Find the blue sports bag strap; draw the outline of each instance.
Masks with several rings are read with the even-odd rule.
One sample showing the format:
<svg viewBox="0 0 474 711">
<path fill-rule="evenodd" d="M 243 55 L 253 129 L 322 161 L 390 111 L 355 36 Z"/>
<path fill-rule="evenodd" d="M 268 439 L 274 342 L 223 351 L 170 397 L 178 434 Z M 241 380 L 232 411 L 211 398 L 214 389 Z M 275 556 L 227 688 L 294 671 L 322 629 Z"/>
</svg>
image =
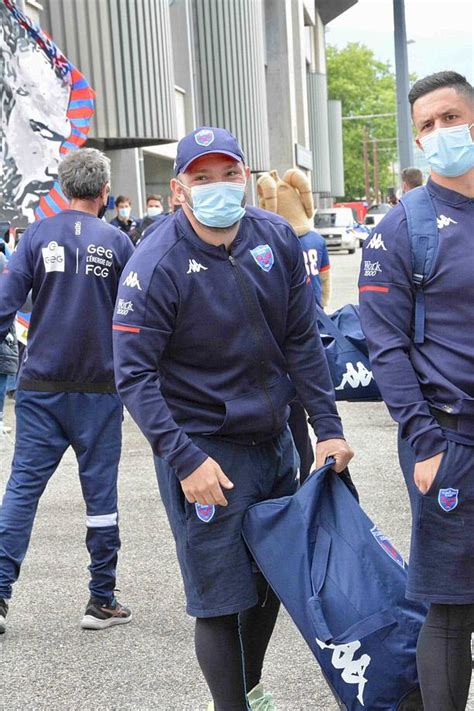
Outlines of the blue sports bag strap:
<svg viewBox="0 0 474 711">
<path fill-rule="evenodd" d="M 311 570 L 311 579 L 313 591 L 313 595 L 308 602 L 310 614 L 314 625 L 316 635 L 318 639 L 324 642 L 328 642 L 332 637 L 331 633 L 328 627 L 322 608 L 320 594 L 326 579 L 331 543 L 331 536 L 319 525 L 316 539 Z"/>
<path fill-rule="evenodd" d="M 356 348 L 337 327 L 331 319 L 317 303 L 316 307 L 318 320 L 324 327 L 326 333 L 334 338 L 334 339 L 344 350 L 349 349 L 351 350 Z"/>
<path fill-rule="evenodd" d="M 313 556 L 311 575 L 313 595 L 308 601 L 308 608 L 314 627 L 315 635 L 318 640 L 326 644 L 342 644 L 361 639 L 381 630 L 396 625 L 396 619 L 390 610 L 386 609 L 381 610 L 353 624 L 346 630 L 334 636 L 329 627 L 323 609 L 321 595 L 327 576 L 331 546 L 331 535 L 319 525 Z"/>
<path fill-rule="evenodd" d="M 331 642 L 335 645 L 348 643 L 363 639 L 383 629 L 386 629 L 397 624 L 397 620 L 389 609 L 383 609 L 365 618 L 354 624 L 342 633 L 338 634 L 337 637 L 332 637 Z"/>
<path fill-rule="evenodd" d="M 404 194 L 400 201 L 405 211 L 412 256 L 412 277 L 415 290 L 414 343 L 424 343 L 425 309 L 423 286 L 432 271 L 438 248 L 439 237 L 436 213 L 428 189 L 423 185 Z"/>
</svg>

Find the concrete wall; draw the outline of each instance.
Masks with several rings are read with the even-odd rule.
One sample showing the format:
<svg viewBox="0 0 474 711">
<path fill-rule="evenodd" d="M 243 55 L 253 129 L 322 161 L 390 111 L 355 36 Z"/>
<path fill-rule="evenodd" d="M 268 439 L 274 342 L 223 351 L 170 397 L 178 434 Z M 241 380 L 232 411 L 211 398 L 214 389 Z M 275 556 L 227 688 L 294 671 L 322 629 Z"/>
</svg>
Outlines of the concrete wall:
<svg viewBox="0 0 474 711">
<path fill-rule="evenodd" d="M 345 196 L 344 173 L 343 146 L 342 115 L 342 108 L 341 101 L 337 100 L 328 100 L 328 124 L 329 146 L 330 169 L 331 189 L 331 195 L 335 197 Z"/>
<path fill-rule="evenodd" d="M 258 0 L 194 0 L 193 5 L 194 24 L 193 31 L 198 124 L 225 127 L 238 137 L 252 171 L 260 171 L 269 169 L 268 122 L 266 108 L 266 93 L 264 59 L 264 24 L 262 3 Z"/>
<path fill-rule="evenodd" d="M 61 49 L 89 80 L 96 93 L 96 111 L 89 136 L 105 148 L 134 147 L 177 139 L 171 35 L 168 0 L 141 0 L 134 2 L 122 0 L 87 2 L 83 0 L 42 0 L 44 7 L 41 22 Z"/>
</svg>

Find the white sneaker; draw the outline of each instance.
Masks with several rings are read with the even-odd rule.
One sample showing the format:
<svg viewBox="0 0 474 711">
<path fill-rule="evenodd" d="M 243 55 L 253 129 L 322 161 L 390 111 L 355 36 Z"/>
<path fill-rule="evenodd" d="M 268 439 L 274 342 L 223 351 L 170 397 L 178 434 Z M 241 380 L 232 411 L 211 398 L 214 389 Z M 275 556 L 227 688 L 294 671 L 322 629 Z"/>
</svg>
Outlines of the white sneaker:
<svg viewBox="0 0 474 711">
<path fill-rule="evenodd" d="M 12 428 L 3 424 L 0 423 L 0 435 L 7 435 L 11 433 L 12 432 Z"/>
</svg>

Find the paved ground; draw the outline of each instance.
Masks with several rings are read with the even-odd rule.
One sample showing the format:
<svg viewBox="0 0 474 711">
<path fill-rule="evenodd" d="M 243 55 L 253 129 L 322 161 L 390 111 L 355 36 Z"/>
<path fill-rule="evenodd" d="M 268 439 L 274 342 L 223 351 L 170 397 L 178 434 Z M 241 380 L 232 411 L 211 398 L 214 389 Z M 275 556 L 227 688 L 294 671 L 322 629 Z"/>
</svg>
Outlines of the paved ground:
<svg viewBox="0 0 474 711">
<path fill-rule="evenodd" d="M 0 710 L 11 711 L 27 709 L 70 710 L 155 709 L 159 711 L 204 711 L 209 696 L 193 656 L 193 621 L 183 613 L 183 594 L 172 541 L 156 486 L 149 448 L 129 417 L 124 424 L 124 449 L 120 481 L 122 548 L 119 579 L 120 597 L 133 607 L 134 619 L 130 625 L 101 632 L 82 632 L 78 626 L 87 598 L 87 554 L 82 543 L 85 535 L 84 510 L 73 457 L 68 453 L 40 503 L 31 545 L 8 617 L 8 632 L 0 638 Z M 344 404 L 340 408 L 348 438 L 358 453 L 351 468 L 366 511 L 406 556 L 408 549 L 410 516 L 407 497 L 398 471 L 395 447 L 395 427 L 382 404 Z M 336 706 L 309 651 L 285 613 L 281 613 L 267 657 L 264 680 L 273 693 L 279 711 L 336 711 Z M 334 278 L 333 308 L 354 300 L 359 251 L 355 256 L 339 255 L 332 258 Z M 0 489 L 6 480 L 13 448 L 11 438 L 0 441 Z M 7 421 L 14 422 L 11 402 L 7 409 Z"/>
</svg>

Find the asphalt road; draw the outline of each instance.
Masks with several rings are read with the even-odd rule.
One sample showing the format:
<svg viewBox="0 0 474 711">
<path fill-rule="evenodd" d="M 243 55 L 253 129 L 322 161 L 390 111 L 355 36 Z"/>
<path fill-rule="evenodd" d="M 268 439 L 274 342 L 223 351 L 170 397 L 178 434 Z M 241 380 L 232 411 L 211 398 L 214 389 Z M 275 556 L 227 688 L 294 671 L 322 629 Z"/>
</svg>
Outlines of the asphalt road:
<svg viewBox="0 0 474 711">
<path fill-rule="evenodd" d="M 193 620 L 185 615 L 183 592 L 171 537 L 156 485 L 149 447 L 129 417 L 124 422 L 124 443 L 120 477 L 120 501 L 122 546 L 119 575 L 120 599 L 132 605 L 134 618 L 131 624 L 99 632 L 81 631 L 79 624 L 87 599 L 87 554 L 83 543 L 85 535 L 85 514 L 73 456 L 68 452 L 41 500 L 30 547 L 11 605 L 7 633 L 0 637 L 0 710 L 9 711 L 28 709 L 69 710 L 155 709 L 159 711 L 204 711 L 210 698 L 193 655 Z M 340 409 L 347 437 L 356 451 L 351 471 L 358 487 L 364 509 L 405 556 L 408 552 L 410 518 L 408 500 L 396 460 L 396 430 L 383 404 L 341 404 Z M 311 654 L 285 612 L 281 612 L 266 660 L 263 683 L 272 691 L 278 711 L 336 711 L 336 706 Z M 353 256 L 333 255 L 333 308 L 357 299 L 356 282 L 360 252 Z M 12 438 L 0 439 L 0 489 L 7 479 L 13 447 Z M 12 403 L 7 404 L 6 420 L 14 424 Z M 474 697 L 468 709 L 474 710 Z"/>
</svg>

